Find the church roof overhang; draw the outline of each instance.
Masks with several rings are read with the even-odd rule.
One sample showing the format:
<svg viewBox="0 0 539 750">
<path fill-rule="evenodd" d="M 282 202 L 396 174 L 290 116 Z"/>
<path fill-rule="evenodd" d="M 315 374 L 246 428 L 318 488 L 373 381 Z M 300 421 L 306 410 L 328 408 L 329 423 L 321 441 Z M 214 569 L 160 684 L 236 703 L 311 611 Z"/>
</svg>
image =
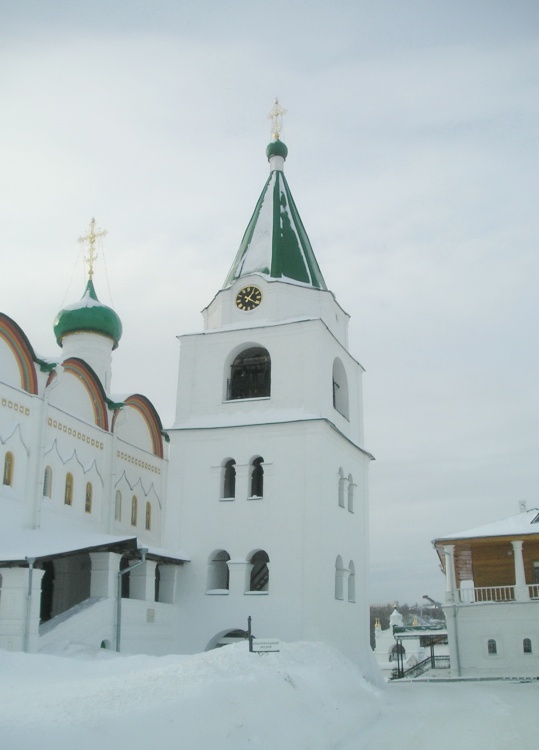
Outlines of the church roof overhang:
<svg viewBox="0 0 539 750">
<path fill-rule="evenodd" d="M 347 436 L 328 418 L 319 416 L 308 416 L 303 413 L 301 416 L 285 418 L 281 418 L 277 415 L 262 421 L 259 419 L 255 422 L 248 422 L 241 420 L 236 423 L 232 423 L 229 417 L 223 418 L 222 422 L 216 423 L 215 416 L 208 417 L 206 421 L 198 420 L 194 420 L 177 425 L 166 429 L 170 432 L 190 431 L 199 430 L 234 429 L 255 426 L 257 427 L 287 424 L 316 423 L 323 423 L 327 425 L 341 436 L 351 445 L 362 453 L 370 460 L 375 460 L 374 456 L 356 443 Z"/>
<path fill-rule="evenodd" d="M 22 565 L 27 564 L 30 558 L 37 562 L 64 557 L 85 552 L 111 551 L 123 554 L 137 551 L 138 546 L 136 537 L 128 536 L 117 536 L 88 532 L 75 532 L 60 540 L 56 533 L 38 529 L 21 529 L 15 531 L 11 529 L 9 534 L 0 534 L 0 566 Z"/>
<path fill-rule="evenodd" d="M 147 545 L 136 537 L 107 535 L 87 533 L 74 533 L 69 540 L 60 542 L 45 531 L 25 529 L 15 533 L 16 542 L 12 549 L 5 543 L 5 539 L 0 534 L 0 567 L 5 567 L 27 565 L 30 559 L 37 563 L 49 560 L 62 558 L 82 553 L 99 552 L 114 552 L 130 558 L 140 558 L 140 547 L 146 547 L 148 551 L 146 559 L 169 564 L 181 564 L 191 560 L 185 553 Z"/>
<path fill-rule="evenodd" d="M 520 513 L 516 515 L 465 531 L 434 539 L 431 543 L 436 547 L 453 544 L 472 543 L 477 544 L 498 541 L 507 541 L 535 537 L 539 538 L 539 508 L 534 508 Z"/>
</svg>

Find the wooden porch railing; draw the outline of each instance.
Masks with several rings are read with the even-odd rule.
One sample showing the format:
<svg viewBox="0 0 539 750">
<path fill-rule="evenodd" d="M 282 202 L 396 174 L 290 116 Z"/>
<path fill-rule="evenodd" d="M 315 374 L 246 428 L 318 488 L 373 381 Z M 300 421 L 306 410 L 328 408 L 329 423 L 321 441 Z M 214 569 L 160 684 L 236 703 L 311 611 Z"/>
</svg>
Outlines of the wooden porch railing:
<svg viewBox="0 0 539 750">
<path fill-rule="evenodd" d="M 459 602 L 464 603 L 489 602 L 508 602 L 515 601 L 515 586 L 499 586 L 467 588 L 462 588 L 458 590 Z"/>
<path fill-rule="evenodd" d="M 539 583 L 534 583 L 536 584 L 532 584 L 528 585 L 528 587 L 530 599 L 539 599 Z"/>
</svg>

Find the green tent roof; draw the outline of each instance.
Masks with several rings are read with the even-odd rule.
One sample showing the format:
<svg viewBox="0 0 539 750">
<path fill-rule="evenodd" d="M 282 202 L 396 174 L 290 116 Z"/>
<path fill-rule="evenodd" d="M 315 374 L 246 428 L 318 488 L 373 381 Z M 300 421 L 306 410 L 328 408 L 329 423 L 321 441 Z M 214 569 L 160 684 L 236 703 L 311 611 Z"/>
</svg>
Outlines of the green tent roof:
<svg viewBox="0 0 539 750">
<path fill-rule="evenodd" d="M 268 145 L 267 152 L 271 171 L 247 228 L 233 264 L 225 281 L 224 287 L 230 286 L 236 279 L 255 272 L 273 278 L 326 290 L 326 285 L 283 172 L 283 167 L 288 151 L 287 147 L 279 139 Z"/>
</svg>

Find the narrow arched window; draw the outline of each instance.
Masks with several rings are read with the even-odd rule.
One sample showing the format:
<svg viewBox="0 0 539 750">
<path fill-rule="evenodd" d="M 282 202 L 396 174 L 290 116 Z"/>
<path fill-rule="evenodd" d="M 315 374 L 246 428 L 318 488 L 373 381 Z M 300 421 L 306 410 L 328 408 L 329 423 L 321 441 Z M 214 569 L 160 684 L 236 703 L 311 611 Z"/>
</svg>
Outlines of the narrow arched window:
<svg viewBox="0 0 539 750">
<path fill-rule="evenodd" d="M 93 490 L 91 482 L 87 482 L 85 492 L 85 513 L 92 513 L 92 504 Z"/>
<path fill-rule="evenodd" d="M 227 499 L 235 499 L 236 474 L 235 463 L 234 459 L 228 459 L 223 466 L 222 479 L 222 498 Z"/>
<path fill-rule="evenodd" d="M 497 653 L 497 645 L 496 640 L 492 639 L 489 639 L 487 644 L 488 654 L 491 655 L 496 655 Z"/>
<path fill-rule="evenodd" d="M 336 557 L 335 570 L 335 599 L 340 600 L 344 600 L 343 587 L 344 569 L 342 559 L 340 555 Z"/>
<path fill-rule="evenodd" d="M 339 468 L 338 476 L 339 474 L 338 483 L 338 506 L 345 508 L 344 494 L 345 496 L 345 479 L 343 469 Z"/>
<path fill-rule="evenodd" d="M 527 654 L 531 654 L 532 652 L 532 646 L 531 639 L 527 638 L 526 638 L 524 639 L 523 640 L 523 653 Z"/>
<path fill-rule="evenodd" d="M 145 530 L 150 531 L 151 529 L 151 506 L 150 501 L 146 502 L 145 513 Z"/>
<path fill-rule="evenodd" d="M 137 497 L 133 495 L 131 505 L 131 525 L 136 527 L 137 523 Z"/>
<path fill-rule="evenodd" d="M 234 360 L 231 366 L 230 375 L 228 380 L 227 395 L 227 400 L 269 397 L 271 390 L 271 362 L 269 353 L 266 349 L 259 347 L 252 347 L 241 352 Z"/>
<path fill-rule="evenodd" d="M 71 506 L 73 501 L 73 490 L 74 486 L 73 475 L 69 472 L 67 472 L 65 480 L 64 503 L 66 505 Z"/>
<path fill-rule="evenodd" d="M 44 471 L 43 486 L 43 497 L 51 498 L 52 494 L 52 468 L 49 466 L 47 466 Z"/>
<path fill-rule="evenodd" d="M 343 416 L 349 420 L 349 406 L 348 383 L 345 369 L 341 360 L 336 358 L 333 364 L 332 383 L 333 407 Z"/>
<path fill-rule="evenodd" d="M 268 565 L 269 561 L 269 556 L 265 551 L 259 550 L 252 555 L 250 561 L 252 565 L 250 574 L 249 591 L 269 591 L 269 569 Z"/>
<path fill-rule="evenodd" d="M 120 490 L 116 491 L 115 500 L 115 520 L 117 521 L 121 521 L 121 514 L 122 496 Z"/>
<path fill-rule="evenodd" d="M 4 461 L 3 484 L 7 486 L 12 486 L 13 480 L 14 456 L 12 452 L 8 451 L 5 455 Z"/>
<path fill-rule="evenodd" d="M 348 488 L 347 492 L 348 498 L 348 512 L 354 512 L 354 489 L 355 485 L 354 484 L 352 475 L 350 474 L 348 477 Z"/>
<path fill-rule="evenodd" d="M 229 573 L 228 562 L 231 556 L 224 550 L 217 550 L 210 556 L 208 568 L 208 572 L 207 591 L 213 591 L 220 590 L 225 591 L 229 589 Z"/>
<path fill-rule="evenodd" d="M 264 474 L 263 463 L 263 457 L 259 457 L 254 459 L 251 465 L 251 480 L 250 497 L 263 497 Z"/>
<path fill-rule="evenodd" d="M 348 588 L 348 601 L 354 603 L 356 600 L 355 574 L 355 566 L 352 560 L 349 563 Z"/>
</svg>

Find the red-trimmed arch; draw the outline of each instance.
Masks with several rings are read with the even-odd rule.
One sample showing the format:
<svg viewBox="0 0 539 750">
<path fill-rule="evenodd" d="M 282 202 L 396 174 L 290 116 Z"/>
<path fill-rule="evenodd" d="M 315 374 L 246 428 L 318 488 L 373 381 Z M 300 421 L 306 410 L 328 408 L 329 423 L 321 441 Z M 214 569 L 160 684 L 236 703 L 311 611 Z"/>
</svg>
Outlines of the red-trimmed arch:
<svg viewBox="0 0 539 750">
<path fill-rule="evenodd" d="M 152 453 L 160 458 L 164 456 L 162 433 L 162 424 L 159 416 L 153 404 L 144 396 L 140 394 L 134 394 L 124 399 L 124 405 L 136 409 L 142 416 L 148 428 L 150 435 L 152 447 Z M 116 414 L 113 420 L 113 424 Z"/>
<path fill-rule="evenodd" d="M 38 394 L 38 385 L 37 374 L 34 362 L 36 358 L 32 347 L 27 337 L 17 323 L 3 313 L 0 313 L 0 338 L 6 342 L 13 354 L 17 363 L 20 375 L 21 383 L 21 388 L 29 393 L 34 394 Z"/>
<path fill-rule="evenodd" d="M 84 386 L 87 392 L 93 407 L 95 424 L 102 429 L 108 431 L 108 416 L 106 402 L 106 396 L 101 383 L 98 377 L 92 368 L 83 361 L 77 358 L 69 358 L 62 363 L 65 372 L 69 372 L 79 379 Z"/>
</svg>

